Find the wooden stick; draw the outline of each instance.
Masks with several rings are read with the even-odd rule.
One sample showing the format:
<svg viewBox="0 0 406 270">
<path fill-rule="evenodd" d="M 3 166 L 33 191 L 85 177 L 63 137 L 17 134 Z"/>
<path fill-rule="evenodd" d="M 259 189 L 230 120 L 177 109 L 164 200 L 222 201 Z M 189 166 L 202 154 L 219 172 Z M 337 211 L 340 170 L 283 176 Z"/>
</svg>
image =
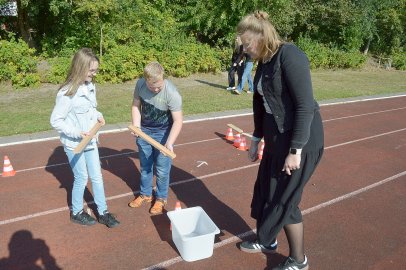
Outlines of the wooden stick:
<svg viewBox="0 0 406 270">
<path fill-rule="evenodd" d="M 248 133 L 245 133 L 243 130 L 236 126 L 232 124 L 227 124 L 227 126 L 231 128 L 237 132 L 250 138 L 252 138 L 252 135 Z M 263 141 L 265 140 L 261 139 L 262 142 L 265 142 Z"/>
<path fill-rule="evenodd" d="M 76 154 L 81 153 L 83 150 L 95 135 L 101 127 L 102 125 L 103 124 L 98 121 L 97 121 L 90 131 L 88 135 L 82 139 L 82 140 L 73 151 Z"/>
<path fill-rule="evenodd" d="M 167 156 L 168 156 L 173 159 L 176 157 L 176 154 L 152 138 L 148 135 L 144 133 L 141 129 L 132 125 L 129 125 L 128 128 L 137 135 L 144 139 L 145 140 L 157 149 L 162 153 Z"/>
</svg>

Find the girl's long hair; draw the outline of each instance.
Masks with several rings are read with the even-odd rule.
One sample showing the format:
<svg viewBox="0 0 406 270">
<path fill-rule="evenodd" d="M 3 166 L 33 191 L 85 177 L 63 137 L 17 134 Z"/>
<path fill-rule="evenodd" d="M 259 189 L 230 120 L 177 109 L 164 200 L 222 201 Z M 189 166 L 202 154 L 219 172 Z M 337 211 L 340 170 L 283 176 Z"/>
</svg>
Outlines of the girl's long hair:
<svg viewBox="0 0 406 270">
<path fill-rule="evenodd" d="M 240 35 L 244 34 L 246 31 L 250 31 L 256 34 L 259 34 L 262 38 L 259 45 L 260 50 L 259 55 L 260 60 L 265 61 L 270 59 L 276 52 L 281 44 L 284 43 L 279 36 L 275 28 L 268 18 L 269 17 L 267 13 L 263 11 L 255 11 L 255 12 L 246 16 L 241 20 L 237 26 L 237 34 Z"/>
<path fill-rule="evenodd" d="M 60 86 L 58 90 L 63 88 L 67 88 L 65 95 L 68 96 L 72 96 L 76 94 L 77 90 L 81 84 L 83 84 L 86 78 L 90 68 L 90 64 L 95 61 L 99 62 L 99 58 L 95 55 L 91 49 L 87 48 L 82 48 L 77 51 L 73 57 L 69 71 L 66 79 L 64 83 Z"/>
<path fill-rule="evenodd" d="M 237 35 L 235 39 L 234 50 L 235 52 L 239 52 L 240 51 L 240 47 L 242 44 L 242 42 L 240 36 Z"/>
</svg>

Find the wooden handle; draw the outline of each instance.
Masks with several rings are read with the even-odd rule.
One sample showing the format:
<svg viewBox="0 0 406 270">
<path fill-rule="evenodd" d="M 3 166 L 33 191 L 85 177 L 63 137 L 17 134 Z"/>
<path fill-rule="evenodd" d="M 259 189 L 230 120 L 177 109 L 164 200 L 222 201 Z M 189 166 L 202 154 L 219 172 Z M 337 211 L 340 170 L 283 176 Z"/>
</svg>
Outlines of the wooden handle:
<svg viewBox="0 0 406 270">
<path fill-rule="evenodd" d="M 232 124 L 227 124 L 227 126 L 231 128 L 237 132 L 241 134 L 243 134 L 243 130 L 236 126 Z"/>
<path fill-rule="evenodd" d="M 157 149 L 162 153 L 167 156 L 168 156 L 173 159 L 176 157 L 176 154 L 152 138 L 148 135 L 144 133 L 141 129 L 132 125 L 129 125 L 128 128 L 137 135 L 145 140 Z"/>
<path fill-rule="evenodd" d="M 82 139 L 82 140 L 73 151 L 76 154 L 81 153 L 83 150 L 91 140 L 101 127 L 102 125 L 103 124 L 97 121 L 90 131 L 88 135 Z"/>
<path fill-rule="evenodd" d="M 243 130 L 236 126 L 232 124 L 227 124 L 227 126 L 231 128 L 237 132 L 250 138 L 252 138 L 252 135 L 248 133 L 243 132 Z M 263 138 L 261 141 L 264 142 Z"/>
</svg>

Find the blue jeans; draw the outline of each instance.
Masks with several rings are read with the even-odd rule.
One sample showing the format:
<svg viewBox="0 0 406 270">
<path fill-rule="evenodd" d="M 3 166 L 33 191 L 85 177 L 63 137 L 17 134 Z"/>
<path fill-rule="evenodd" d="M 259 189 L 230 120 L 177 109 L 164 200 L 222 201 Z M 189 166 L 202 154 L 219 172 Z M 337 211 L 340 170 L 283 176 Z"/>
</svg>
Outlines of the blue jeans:
<svg viewBox="0 0 406 270">
<path fill-rule="evenodd" d="M 244 87 L 246 81 L 248 80 L 248 87 L 249 91 L 253 91 L 253 82 L 251 74 L 251 72 L 253 68 L 253 62 L 251 61 L 247 62 L 246 61 L 243 73 L 242 78 L 237 87 L 237 90 L 241 93 Z"/>
<path fill-rule="evenodd" d="M 155 165 L 156 177 L 156 198 L 158 198 L 166 200 L 168 196 L 168 192 L 170 179 L 170 173 L 172 162 L 171 158 L 164 155 L 141 137 L 137 137 L 136 142 L 138 147 L 141 171 L 140 188 L 140 194 L 148 196 L 152 196 L 154 167 Z M 142 131 L 163 145 L 165 144 L 169 134 L 169 130 L 165 130 L 151 131 L 147 129 L 142 129 Z"/>
<path fill-rule="evenodd" d="M 83 198 L 85 190 L 89 177 L 91 181 L 94 200 L 97 206 L 97 211 L 101 216 L 107 208 L 105 194 L 98 149 L 97 147 L 93 149 L 86 150 L 79 154 L 74 154 L 72 150 L 67 149 L 69 148 L 63 147 L 67 156 L 74 175 L 74 180 L 72 192 L 72 214 L 76 215 L 78 213 L 83 209 Z"/>
</svg>

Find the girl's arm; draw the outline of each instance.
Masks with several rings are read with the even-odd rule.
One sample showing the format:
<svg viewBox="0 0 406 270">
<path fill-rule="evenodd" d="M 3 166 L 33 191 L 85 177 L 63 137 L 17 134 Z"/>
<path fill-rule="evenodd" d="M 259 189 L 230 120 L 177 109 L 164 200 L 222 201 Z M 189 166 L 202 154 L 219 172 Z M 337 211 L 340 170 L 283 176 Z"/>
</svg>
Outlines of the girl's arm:
<svg viewBox="0 0 406 270">
<path fill-rule="evenodd" d="M 72 107 L 71 102 L 71 98 L 67 96 L 63 95 L 58 95 L 56 99 L 56 103 L 50 118 L 50 124 L 58 133 L 62 133 L 69 137 L 76 138 L 81 138 L 81 130 L 74 126 L 70 125 L 65 121 Z"/>
</svg>

